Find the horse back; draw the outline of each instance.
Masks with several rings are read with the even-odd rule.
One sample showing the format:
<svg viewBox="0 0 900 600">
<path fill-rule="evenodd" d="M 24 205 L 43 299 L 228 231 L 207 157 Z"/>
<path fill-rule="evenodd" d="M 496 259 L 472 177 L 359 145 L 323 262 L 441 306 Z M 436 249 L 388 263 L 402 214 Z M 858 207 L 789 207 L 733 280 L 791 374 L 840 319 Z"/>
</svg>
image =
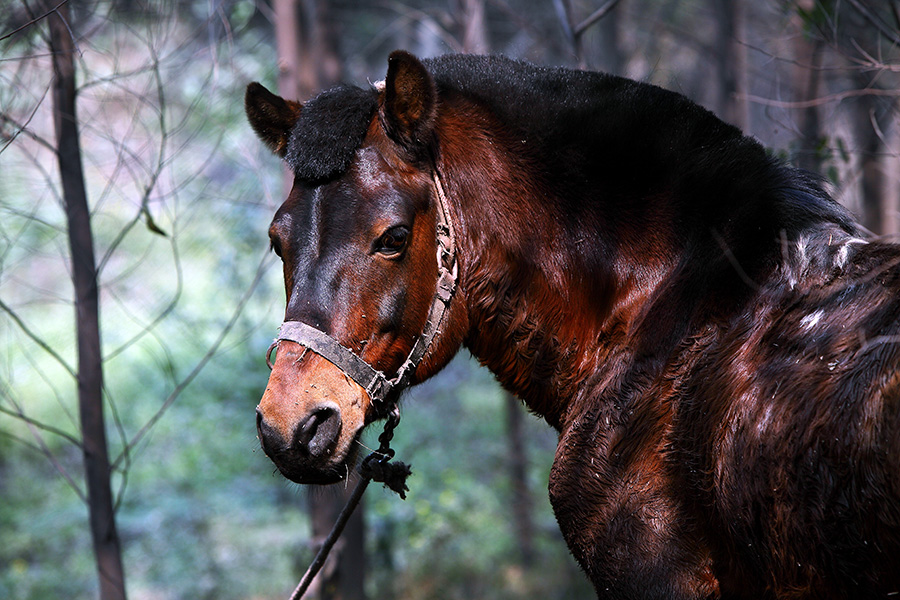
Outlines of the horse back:
<svg viewBox="0 0 900 600">
<path fill-rule="evenodd" d="M 752 582 L 765 582 L 769 593 L 779 597 L 874 597 L 900 588 L 900 419 L 900 246 L 858 240 L 833 227 L 826 227 L 785 247 L 785 261 L 768 282 L 760 286 L 751 305 L 725 326 L 709 325 L 689 342 L 678 371 L 675 401 L 679 406 L 675 420 L 677 465 L 694 509 L 712 515 L 705 533 L 724 568 L 719 578 L 723 590 L 753 590 Z"/>
</svg>

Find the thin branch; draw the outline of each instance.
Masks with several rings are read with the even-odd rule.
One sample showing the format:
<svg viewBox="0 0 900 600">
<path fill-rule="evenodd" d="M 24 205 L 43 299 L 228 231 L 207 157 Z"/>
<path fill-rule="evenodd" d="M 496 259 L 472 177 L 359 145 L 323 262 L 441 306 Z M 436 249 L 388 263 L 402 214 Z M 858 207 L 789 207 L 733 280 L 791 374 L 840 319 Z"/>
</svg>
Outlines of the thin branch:
<svg viewBox="0 0 900 600">
<path fill-rule="evenodd" d="M 39 446 L 25 439 L 24 439 L 13 433 L 2 429 L 0 429 L 0 436 L 4 436 L 8 438 L 30 450 L 38 454 L 43 454 Z"/>
<path fill-rule="evenodd" d="M 573 28 L 573 32 L 574 36 L 579 37 L 592 25 L 597 21 L 601 19 L 609 13 L 622 0 L 609 0 L 608 2 L 585 19 L 579 24 Z"/>
<path fill-rule="evenodd" d="M 851 97 L 880 96 L 896 97 L 900 96 L 900 90 L 885 90 L 873 88 L 849 90 L 813 99 L 802 101 L 781 101 L 748 94 L 740 94 L 740 96 L 751 102 L 767 106 L 790 109 L 801 109 L 825 105 L 834 102 L 838 102 Z"/>
<path fill-rule="evenodd" d="M 2 208 L 4 213 L 11 216 L 20 218 L 21 220 L 31 222 L 48 229 L 58 234 L 65 233 L 64 227 L 42 218 L 35 213 L 39 212 L 35 209 L 30 212 L 18 209 L 12 206 L 3 204 Z M 26 251 L 37 251 L 38 247 L 30 246 Z M 11 247 L 17 243 L 16 240 L 12 240 Z"/>
<path fill-rule="evenodd" d="M 177 305 L 183 289 L 183 269 L 181 265 L 180 256 L 176 242 L 177 236 L 173 234 L 171 240 L 177 275 L 177 289 L 169 305 L 149 324 L 138 333 L 112 353 L 104 358 L 104 363 L 130 346 L 145 335 L 149 334 L 156 338 L 162 348 L 168 354 L 164 340 L 159 339 L 155 331 L 156 327 L 166 316 L 172 312 Z M 120 457 L 126 466 L 120 468 L 121 463 L 118 459 L 112 468 L 118 470 L 123 478 L 122 483 L 116 498 L 116 507 L 118 507 L 124 494 L 127 483 L 127 475 L 131 465 L 131 451 L 132 445 L 128 443 L 127 437 L 115 403 L 111 397 L 107 397 L 123 447 Z M 169 359 L 168 363 L 171 365 L 173 361 Z"/>
<path fill-rule="evenodd" d="M 176 280 L 176 288 L 172 298 L 168 303 L 153 319 L 150 323 L 142 326 L 142 330 L 134 335 L 104 357 L 104 362 L 108 362 L 136 343 L 151 331 L 174 310 L 183 292 L 183 268 L 181 264 L 180 255 L 175 240 L 175 236 L 172 236 L 173 255 L 175 264 Z M 137 322 L 136 318 L 126 311 L 127 315 Z"/>
<path fill-rule="evenodd" d="M 62 431 L 39 422 L 26 416 L 16 401 L 4 389 L 3 394 L 12 405 L 16 408 L 15 412 L 0 406 L 0 412 L 10 415 L 23 421 L 28 428 L 36 442 L 35 449 L 43 455 L 49 461 L 75 492 L 79 499 L 87 503 L 86 494 L 58 460 L 40 435 L 40 429 L 63 437 L 83 449 L 81 440 L 76 439 Z"/>
<path fill-rule="evenodd" d="M 874 109 L 869 112 L 870 122 L 877 137 L 885 148 L 890 148 L 890 144 L 885 133 L 876 118 Z M 895 157 L 898 156 L 897 152 L 892 152 L 887 155 Z"/>
<path fill-rule="evenodd" d="M 140 220 L 142 216 L 148 218 L 148 227 L 150 222 L 149 200 L 167 163 L 166 158 L 166 152 L 168 137 L 167 125 L 165 115 L 165 98 L 164 87 L 159 67 L 159 58 L 154 50 L 152 50 L 152 66 L 148 68 L 153 74 L 157 90 L 157 96 L 160 106 L 150 105 L 157 114 L 161 139 L 160 140 L 157 163 L 154 169 L 149 173 L 150 179 L 145 185 L 140 201 L 140 208 L 137 214 L 120 231 L 101 258 L 98 264 L 98 273 L 102 273 L 107 263 L 126 236 Z M 119 149 L 131 152 L 123 144 Z"/>
<path fill-rule="evenodd" d="M 81 440 L 62 430 L 37 420 L 26 415 L 18 404 L 14 404 L 15 411 L 0 405 L 0 412 L 9 416 L 20 420 L 33 426 L 38 429 L 65 439 L 80 449 L 83 448 Z"/>
<path fill-rule="evenodd" d="M 876 346 L 888 344 L 900 344 L 900 336 L 896 335 L 879 335 L 869 339 L 867 339 L 862 331 L 859 331 L 858 334 L 860 343 L 860 347 L 857 351 L 857 355 L 865 352 Z"/>
<path fill-rule="evenodd" d="M 63 396 L 57 388 L 56 378 L 51 376 L 40 364 L 41 360 L 39 356 L 32 356 L 30 352 L 25 352 L 24 357 L 33 370 L 44 383 L 52 392 L 55 400 L 61 412 L 68 420 L 74 431 L 80 431 L 80 427 L 77 418 L 71 411 L 67 405 Z M 20 412 L 24 412 L 20 406 L 15 406 Z"/>
<path fill-rule="evenodd" d="M 575 46 L 577 40 L 571 20 L 569 7 L 565 2 L 565 0 L 553 0 L 553 5 L 559 21 L 563 29 L 563 32 L 570 45 Z"/>
<path fill-rule="evenodd" d="M 0 42 L 35 24 L 52 14 L 69 1 L 70 0 L 63 0 L 57 4 L 57 5 L 41 15 L 32 19 L 13 31 L 0 37 Z"/>
<path fill-rule="evenodd" d="M 723 237 L 716 230 L 712 230 L 712 234 L 723 253 L 744 283 L 753 289 L 758 290 L 761 286 L 750 277 L 744 269 Z"/>
<path fill-rule="evenodd" d="M 586 30 L 609 13 L 621 0 L 610 0 L 577 25 L 573 22 L 571 5 L 565 0 L 553 0 L 553 5 L 558 19 L 562 26 L 564 34 L 570 45 L 579 63 L 579 68 L 587 67 L 583 54 L 582 37 Z"/>
<path fill-rule="evenodd" d="M 854 37 L 851 41 L 855 49 L 864 59 L 848 56 L 847 58 L 852 62 L 857 64 L 859 69 L 863 71 L 894 72 L 900 72 L 900 64 L 890 64 L 873 56 L 860 45 L 858 41 Z"/>
<path fill-rule="evenodd" d="M 116 468 L 128 453 L 129 449 L 135 447 L 140 441 L 160 419 L 167 410 L 216 354 L 227 336 L 236 324 L 244 308 L 261 281 L 266 271 L 265 267 L 271 261 L 270 256 L 266 253 L 259 263 L 255 277 L 248 289 L 238 303 L 231 317 L 208 350 L 191 371 L 175 388 L 169 395 L 158 410 L 132 438 L 125 448 L 113 462 L 113 468 Z"/>
<path fill-rule="evenodd" d="M 24 133 L 42 145 L 55 153 L 57 148 L 41 137 L 27 129 L 50 90 L 50 86 L 46 86 L 42 95 L 27 118 L 23 125 L 16 122 L 4 112 L 0 114 L 0 122 L 10 123 L 17 129 L 9 138 L 4 146 L 0 150 L 1 153 L 14 142 L 20 133 Z"/>
<path fill-rule="evenodd" d="M 54 350 L 48 344 L 29 328 L 13 309 L 0 298 L 0 309 L 7 313 L 10 317 L 28 337 L 42 349 L 55 359 L 71 376 L 77 380 L 77 375 L 73 368 Z"/>
<path fill-rule="evenodd" d="M 416 22 L 420 25 L 430 30 L 430 32 L 443 41 L 455 52 L 462 52 L 462 48 L 460 42 L 450 33 L 445 28 L 440 26 L 439 21 L 427 12 L 398 2 L 391 2 L 387 7 L 411 22 Z"/>
<path fill-rule="evenodd" d="M 27 124 L 33 119 L 34 112 L 32 112 L 25 124 L 20 124 L 6 113 L 0 113 L 0 122 L 4 122 L 9 123 L 17 129 L 16 133 L 12 136 L 0 151 L 1 152 L 14 141 L 19 134 L 24 134 L 55 154 L 57 149 L 52 144 L 42 137 L 27 129 Z M 40 105 L 40 101 L 35 109 L 35 113 Z M 46 94 L 46 90 L 44 95 L 41 99 L 42 102 Z"/>
<path fill-rule="evenodd" d="M 881 18 L 874 14 L 865 6 L 857 0 L 847 0 L 853 7 L 874 26 L 895 46 L 900 45 L 900 36 L 883 22 Z"/>
<path fill-rule="evenodd" d="M 528 19 L 523 16 L 521 11 L 513 8 L 509 4 L 506 0 L 487 0 L 501 11 L 521 29 L 525 30 L 533 40 L 539 40 L 543 44 L 548 45 L 557 51 L 564 52 L 570 50 L 561 44 L 559 40 L 554 37 L 547 37 L 545 33 L 541 31 Z"/>
</svg>

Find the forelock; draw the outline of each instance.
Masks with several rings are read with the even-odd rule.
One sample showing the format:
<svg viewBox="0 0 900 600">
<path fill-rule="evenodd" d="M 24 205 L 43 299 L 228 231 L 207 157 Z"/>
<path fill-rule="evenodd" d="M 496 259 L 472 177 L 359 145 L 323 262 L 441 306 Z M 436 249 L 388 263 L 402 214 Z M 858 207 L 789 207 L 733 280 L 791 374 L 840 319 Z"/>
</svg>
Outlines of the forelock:
<svg viewBox="0 0 900 600">
<path fill-rule="evenodd" d="M 316 182 L 331 179 L 343 173 L 350 167 L 356 151 L 364 139 L 370 122 L 377 108 L 377 92 L 373 89 L 363 89 L 351 86 L 339 86 L 323 92 L 305 104 L 291 134 L 286 153 L 285 160 L 298 178 L 310 182 Z"/>
</svg>

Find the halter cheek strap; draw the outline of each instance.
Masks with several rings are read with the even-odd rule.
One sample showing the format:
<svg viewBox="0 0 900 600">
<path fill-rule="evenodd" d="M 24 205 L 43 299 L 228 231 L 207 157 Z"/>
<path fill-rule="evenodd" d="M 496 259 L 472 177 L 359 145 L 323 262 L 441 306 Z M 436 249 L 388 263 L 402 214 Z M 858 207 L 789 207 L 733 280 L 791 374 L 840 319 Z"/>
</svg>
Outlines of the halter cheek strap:
<svg viewBox="0 0 900 600">
<path fill-rule="evenodd" d="M 436 230 L 438 275 L 435 292 L 423 330 L 417 338 L 407 358 L 398 370 L 395 378 L 389 378 L 381 371 L 376 369 L 351 350 L 326 333 L 300 321 L 286 321 L 281 325 L 277 339 L 270 347 L 266 356 L 267 364 L 272 368 L 270 356 L 281 340 L 293 341 L 318 354 L 330 362 L 365 390 L 375 405 L 389 405 L 409 383 L 413 373 L 420 363 L 437 335 L 450 302 L 456 289 L 458 276 L 455 233 L 449 212 L 447 199 L 436 169 L 433 169 L 433 183 L 438 197 Z"/>
</svg>

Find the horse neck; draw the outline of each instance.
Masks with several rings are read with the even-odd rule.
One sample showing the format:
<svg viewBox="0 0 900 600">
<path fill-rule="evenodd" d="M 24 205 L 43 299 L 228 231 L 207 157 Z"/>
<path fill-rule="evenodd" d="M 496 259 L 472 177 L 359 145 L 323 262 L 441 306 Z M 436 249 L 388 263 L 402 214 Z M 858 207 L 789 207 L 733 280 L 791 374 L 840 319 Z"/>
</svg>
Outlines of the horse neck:
<svg viewBox="0 0 900 600">
<path fill-rule="evenodd" d="M 535 412 L 559 429 L 585 378 L 603 373 L 628 346 L 628 341 L 656 289 L 678 259 L 673 242 L 665 237 L 665 209 L 640 215 L 641 230 L 631 234 L 622 226 L 612 235 L 600 235 L 607 217 L 590 197 L 579 199 L 580 213 L 577 219 L 565 214 L 553 192 L 526 174 L 536 171 L 519 160 L 496 139 L 477 137 L 442 144 L 438 167 L 446 181 L 455 214 L 461 266 L 461 291 L 468 309 L 469 332 L 464 342 L 470 351 L 497 376 L 503 386 L 523 400 Z"/>
</svg>

